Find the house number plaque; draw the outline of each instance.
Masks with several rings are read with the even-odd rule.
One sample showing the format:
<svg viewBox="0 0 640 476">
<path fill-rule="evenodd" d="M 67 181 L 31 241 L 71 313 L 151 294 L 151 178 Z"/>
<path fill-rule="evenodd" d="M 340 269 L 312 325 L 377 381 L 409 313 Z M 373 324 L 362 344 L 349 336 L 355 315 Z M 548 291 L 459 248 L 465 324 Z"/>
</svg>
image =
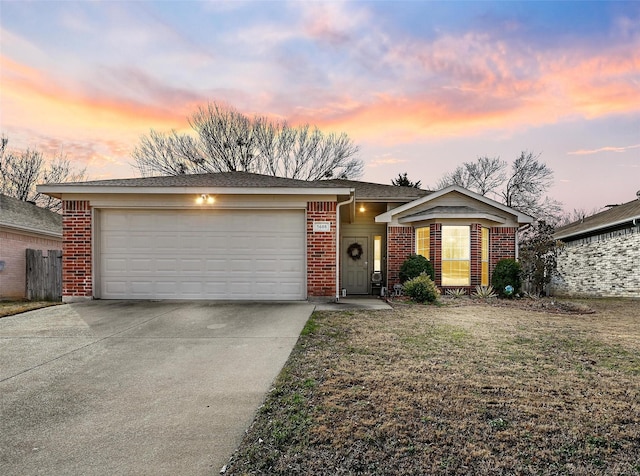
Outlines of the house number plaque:
<svg viewBox="0 0 640 476">
<path fill-rule="evenodd" d="M 331 230 L 331 222 L 319 221 L 314 221 L 313 224 L 313 232 L 330 232 Z"/>
</svg>

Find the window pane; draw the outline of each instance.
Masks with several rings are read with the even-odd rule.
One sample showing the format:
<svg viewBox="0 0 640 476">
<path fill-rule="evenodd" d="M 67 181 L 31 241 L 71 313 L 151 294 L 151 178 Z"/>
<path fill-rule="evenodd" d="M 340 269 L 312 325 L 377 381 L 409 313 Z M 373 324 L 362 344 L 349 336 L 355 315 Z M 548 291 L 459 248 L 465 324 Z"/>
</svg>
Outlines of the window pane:
<svg viewBox="0 0 640 476">
<path fill-rule="evenodd" d="M 488 286 L 489 284 L 488 261 L 483 261 L 481 264 L 482 268 L 481 285 L 484 286 Z"/>
<path fill-rule="evenodd" d="M 488 261 L 489 257 L 489 230 L 486 228 L 482 228 L 482 261 Z"/>
<path fill-rule="evenodd" d="M 374 236 L 374 271 L 381 271 L 382 241 L 381 236 Z"/>
<path fill-rule="evenodd" d="M 442 286 L 466 286 L 470 285 L 470 226 L 442 226 Z"/>
<path fill-rule="evenodd" d="M 470 259 L 470 228 L 467 226 L 442 226 L 442 247 L 443 259 L 467 260 Z"/>
<path fill-rule="evenodd" d="M 469 273 L 470 273 L 470 261 L 443 261 L 442 266 L 442 286 L 468 286 L 470 283 Z"/>
<path fill-rule="evenodd" d="M 489 284 L 489 229 L 485 228 L 482 228 L 482 237 L 481 260 L 481 264 L 482 268 L 481 275 L 481 286 L 488 286 Z"/>
<path fill-rule="evenodd" d="M 430 260 L 430 227 L 424 227 L 416 229 L 416 254 L 421 255 Z"/>
</svg>

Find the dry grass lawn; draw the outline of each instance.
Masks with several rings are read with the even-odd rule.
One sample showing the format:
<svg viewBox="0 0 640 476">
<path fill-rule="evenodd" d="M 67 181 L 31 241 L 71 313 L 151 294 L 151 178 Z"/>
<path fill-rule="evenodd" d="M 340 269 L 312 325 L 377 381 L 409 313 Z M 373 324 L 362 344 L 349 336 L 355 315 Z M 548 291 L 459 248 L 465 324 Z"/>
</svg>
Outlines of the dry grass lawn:
<svg viewBox="0 0 640 476">
<path fill-rule="evenodd" d="M 484 304 L 427 306 L 398 303 L 393 311 L 314 313 L 290 358 L 224 474 L 301 474 L 324 475 L 354 474 L 407 475 L 441 474 L 640 475 L 640 301 L 602 300 L 585 303 L 596 312 L 591 314 L 560 314 Z"/>
<path fill-rule="evenodd" d="M 55 305 L 61 305 L 61 302 L 39 301 L 0 301 L 0 318 L 42 308 Z"/>
</svg>

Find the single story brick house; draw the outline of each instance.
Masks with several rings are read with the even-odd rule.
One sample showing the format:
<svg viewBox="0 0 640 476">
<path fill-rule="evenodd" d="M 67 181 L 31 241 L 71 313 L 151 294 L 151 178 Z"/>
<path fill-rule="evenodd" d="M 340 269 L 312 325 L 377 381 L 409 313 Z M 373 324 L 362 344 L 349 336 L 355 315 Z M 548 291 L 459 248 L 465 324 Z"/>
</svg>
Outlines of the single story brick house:
<svg viewBox="0 0 640 476">
<path fill-rule="evenodd" d="M 470 288 L 489 283 L 491 273 L 499 258 L 516 258 L 518 227 L 532 222 L 531 217 L 455 185 L 436 192 L 349 180 L 305 181 L 240 172 L 110 180 L 38 186 L 39 191 L 63 200 L 63 301 L 86 299 L 178 299 L 297 300 L 377 293 L 381 287 L 391 288 L 397 283 L 400 264 L 412 253 L 423 254 L 434 263 L 438 286 Z"/>
<path fill-rule="evenodd" d="M 564 246 L 559 256 L 557 273 L 552 282 L 553 293 L 557 295 L 579 296 L 626 297 L 640 297 L 640 215 L 640 190 L 635 200 L 622 204 L 557 229 L 553 237 L 563 242 Z"/>
<path fill-rule="evenodd" d="M 27 294 L 26 283 L 26 249 L 46 250 L 62 250 L 62 215 L 39 207 L 31 203 L 0 194 L 0 299 L 25 299 Z"/>
</svg>

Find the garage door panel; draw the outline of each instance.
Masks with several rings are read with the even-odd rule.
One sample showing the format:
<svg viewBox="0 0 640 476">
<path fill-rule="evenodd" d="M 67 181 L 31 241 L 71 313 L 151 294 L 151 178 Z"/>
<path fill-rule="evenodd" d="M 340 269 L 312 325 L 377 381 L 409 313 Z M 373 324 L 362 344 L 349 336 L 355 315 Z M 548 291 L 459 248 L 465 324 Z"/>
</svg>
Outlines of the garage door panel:
<svg viewBox="0 0 640 476">
<path fill-rule="evenodd" d="M 100 225 L 99 287 L 103 298 L 170 299 L 303 299 L 305 295 L 305 225 L 304 212 L 300 210 L 266 211 L 244 210 L 235 211 L 123 210 L 101 210 Z"/>
</svg>

